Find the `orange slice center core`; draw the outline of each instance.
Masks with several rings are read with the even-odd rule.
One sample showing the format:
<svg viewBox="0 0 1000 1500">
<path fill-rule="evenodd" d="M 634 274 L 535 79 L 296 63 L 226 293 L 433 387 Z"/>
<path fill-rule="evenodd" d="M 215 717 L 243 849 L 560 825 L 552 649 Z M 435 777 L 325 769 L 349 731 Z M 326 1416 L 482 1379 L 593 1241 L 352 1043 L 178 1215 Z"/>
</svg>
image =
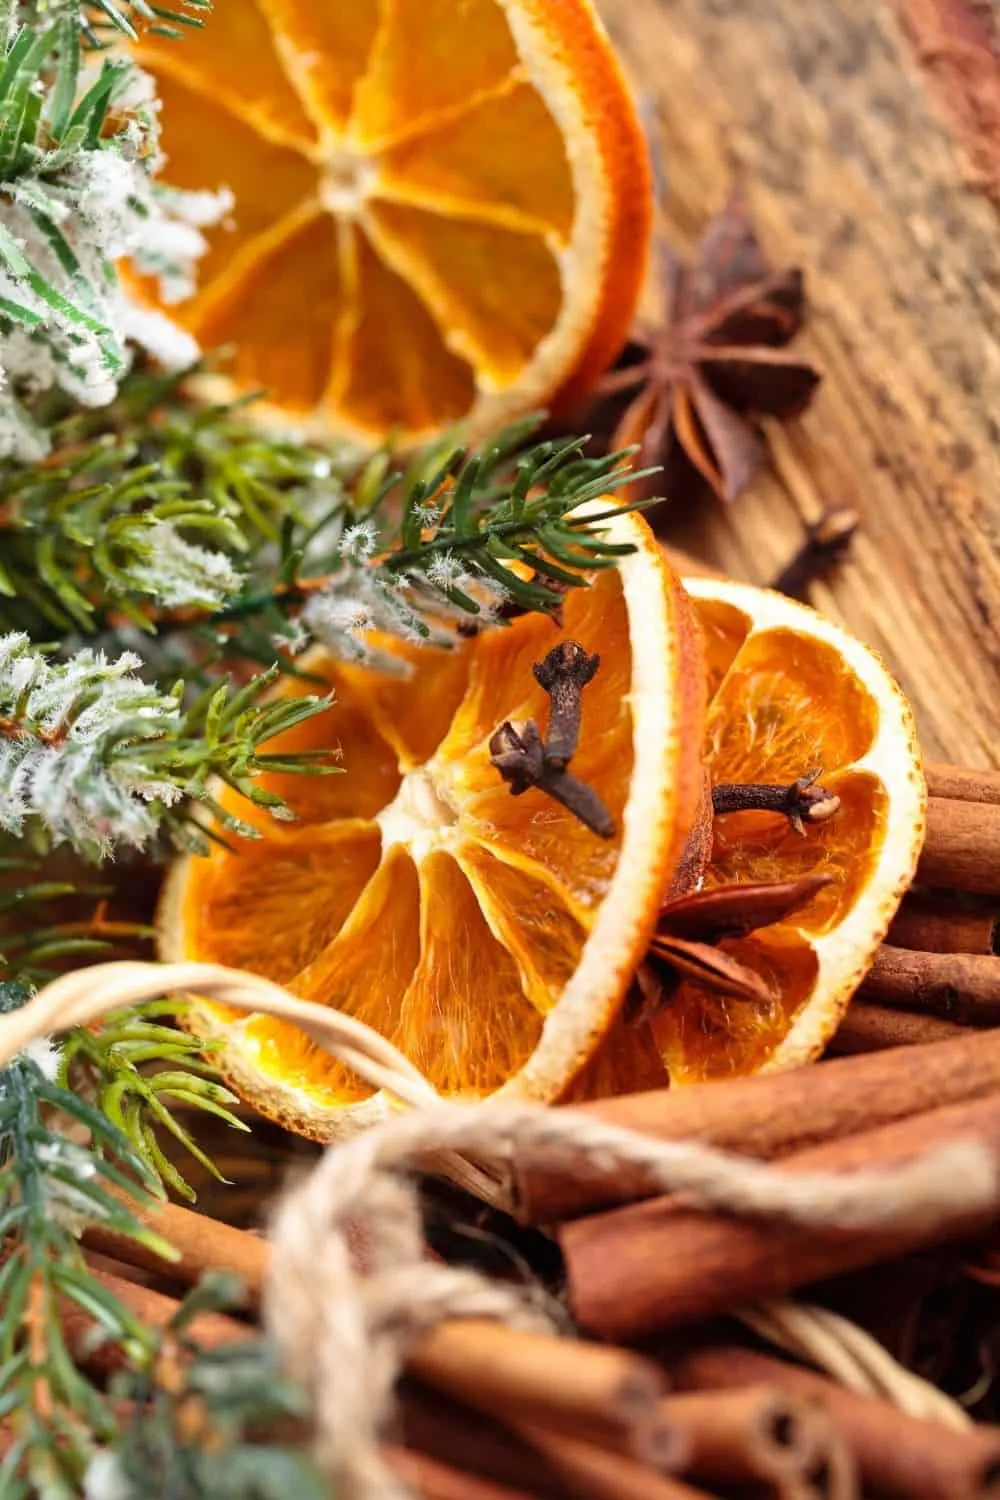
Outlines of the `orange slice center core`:
<svg viewBox="0 0 1000 1500">
<path fill-rule="evenodd" d="M 343 144 L 332 145 L 316 162 L 320 169 L 319 200 L 325 210 L 338 217 L 354 218 L 359 215 L 364 205 L 375 189 L 379 175 L 377 163 L 364 153 Z"/>
<path fill-rule="evenodd" d="M 383 855 L 394 845 L 403 845 L 418 863 L 433 849 L 444 846 L 458 821 L 458 809 L 446 798 L 441 782 L 434 772 L 434 762 L 404 774 L 396 797 L 376 815 L 375 820 L 381 829 Z"/>
</svg>

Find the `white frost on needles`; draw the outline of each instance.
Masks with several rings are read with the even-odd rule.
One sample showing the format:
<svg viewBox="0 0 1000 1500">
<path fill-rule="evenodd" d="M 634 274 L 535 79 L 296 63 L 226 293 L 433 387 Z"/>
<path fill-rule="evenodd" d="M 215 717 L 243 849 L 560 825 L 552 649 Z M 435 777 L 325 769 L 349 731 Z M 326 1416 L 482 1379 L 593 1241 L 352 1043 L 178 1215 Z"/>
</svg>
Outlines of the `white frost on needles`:
<svg viewBox="0 0 1000 1500">
<path fill-rule="evenodd" d="M 135 1491 L 123 1470 L 118 1455 L 107 1449 L 99 1449 L 90 1460 L 83 1479 L 83 1500 L 135 1500 Z"/>
<path fill-rule="evenodd" d="M 0 830 L 19 836 L 28 817 L 37 817 L 54 843 L 67 842 L 82 851 L 109 855 L 115 846 L 143 847 L 153 837 L 160 819 L 154 805 L 181 799 L 184 790 L 173 782 L 159 780 L 140 752 L 142 744 L 177 733 L 183 719 L 177 697 L 163 694 L 133 675 L 141 661 L 130 652 L 111 662 L 101 653 L 84 648 L 70 662 L 52 662 L 35 649 L 23 633 L 0 636 L 0 720 L 7 726 L 0 734 Z"/>
<path fill-rule="evenodd" d="M 164 608 L 175 608 L 193 604 L 214 608 L 220 606 L 238 590 L 241 576 L 224 553 L 193 544 L 184 539 L 170 521 L 154 520 L 144 534 L 144 557 L 132 565 L 130 579 L 132 587 L 153 597 Z"/>
<path fill-rule="evenodd" d="M 163 314 L 135 301 L 119 277 L 116 263 L 127 258 L 138 272 L 158 279 L 165 300 L 176 301 L 193 290 L 195 264 L 206 248 L 201 229 L 223 217 L 233 203 L 229 191 L 187 194 L 159 187 L 151 175 L 160 162 L 152 81 L 132 64 L 120 64 L 115 96 L 116 111 L 131 116 L 122 131 L 91 146 L 32 147 L 34 158 L 0 191 L 0 231 L 6 250 L 0 261 L 0 299 L 23 310 L 21 317 L 0 319 L 0 456 L 35 462 L 47 452 L 46 433 L 30 419 L 29 399 L 57 388 L 82 405 L 94 407 L 110 403 L 130 360 L 129 345 L 140 345 L 167 368 L 186 368 L 199 357 L 197 343 Z"/>
</svg>

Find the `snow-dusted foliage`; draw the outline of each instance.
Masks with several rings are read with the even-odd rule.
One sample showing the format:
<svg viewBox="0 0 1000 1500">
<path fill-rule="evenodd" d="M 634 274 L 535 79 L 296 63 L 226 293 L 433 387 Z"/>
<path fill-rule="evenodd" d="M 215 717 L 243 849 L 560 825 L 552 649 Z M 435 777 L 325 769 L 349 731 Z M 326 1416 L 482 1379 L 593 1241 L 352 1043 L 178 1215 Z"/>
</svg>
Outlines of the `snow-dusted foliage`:
<svg viewBox="0 0 1000 1500">
<path fill-rule="evenodd" d="M 192 290 L 194 269 L 206 245 L 201 230 L 228 211 L 229 194 L 171 192 L 155 183 L 159 159 L 156 101 L 151 80 L 129 59 L 100 60 L 79 70 L 70 46 L 69 21 L 51 6 L 49 25 L 26 26 L 9 40 L 6 60 L 11 77 L 0 99 L 0 112 L 22 120 L 15 150 L 0 151 L 0 456 L 31 462 L 47 452 L 47 434 L 32 412 L 38 396 L 57 388 L 85 408 L 110 403 L 137 347 L 145 349 L 166 367 L 183 368 L 193 363 L 199 352 L 194 340 L 157 309 L 143 304 L 135 275 L 157 278 L 164 300 L 176 300 Z M 67 111 L 64 97 L 71 92 L 74 108 Z"/>
<path fill-rule="evenodd" d="M 84 648 L 69 662 L 50 661 L 22 635 L 0 636 L 0 831 L 21 835 L 29 818 L 36 818 L 53 843 L 67 842 L 85 853 L 109 854 L 117 844 L 142 848 L 154 834 L 160 818 L 152 805 L 176 802 L 184 793 L 174 782 L 162 780 L 137 748 L 145 743 L 176 734 L 183 720 L 177 698 L 151 687 L 134 675 L 141 661 L 130 652 L 111 662 L 100 653 Z"/>
</svg>

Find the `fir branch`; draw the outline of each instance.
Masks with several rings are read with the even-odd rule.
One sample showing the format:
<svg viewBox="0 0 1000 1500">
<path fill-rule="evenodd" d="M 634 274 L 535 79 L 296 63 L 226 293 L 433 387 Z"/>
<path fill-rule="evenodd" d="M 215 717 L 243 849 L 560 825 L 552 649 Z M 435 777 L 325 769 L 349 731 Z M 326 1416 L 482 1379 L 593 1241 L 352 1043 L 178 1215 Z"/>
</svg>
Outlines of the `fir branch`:
<svg viewBox="0 0 1000 1500">
<path fill-rule="evenodd" d="M 237 595 L 243 586 L 243 572 L 265 557 L 280 558 L 282 537 L 290 528 L 305 535 L 319 511 L 329 513 L 345 503 L 344 480 L 359 468 L 353 449 L 326 450 L 267 437 L 247 416 L 245 401 L 225 407 L 200 407 L 184 398 L 181 376 L 138 369 L 126 379 L 114 403 L 98 411 L 47 411 L 55 457 L 44 465 L 0 464 L 0 628 L 25 631 L 40 641 L 55 631 L 103 632 L 122 618 L 150 634 L 163 611 L 185 610 L 184 623 L 194 623 Z"/>
<path fill-rule="evenodd" d="M 286 518 L 277 552 L 266 548 L 253 561 L 244 591 L 210 618 L 218 649 L 255 660 L 270 659 L 283 644 L 290 656 L 315 638 L 333 655 L 398 670 L 398 660 L 377 651 L 365 637 L 373 630 L 411 640 L 455 644 L 455 624 L 493 625 L 526 610 L 558 613 L 566 589 L 585 586 L 592 571 L 614 565 L 629 548 L 605 541 L 597 520 L 574 515 L 584 502 L 612 493 L 631 479 L 628 450 L 598 458 L 584 457 L 586 437 L 520 447 L 542 420 L 535 416 L 506 431 L 485 451 L 472 455 L 445 439 L 416 455 L 407 470 L 392 469 L 388 453 L 378 453 L 338 492 L 304 518 L 293 510 Z M 200 628 L 188 615 L 159 620 L 160 633 Z"/>
<path fill-rule="evenodd" d="M 129 362 L 128 341 L 134 341 L 168 364 L 189 365 L 197 354 L 196 344 L 159 313 L 132 303 L 120 280 L 116 263 L 127 256 L 138 272 L 159 278 L 168 301 L 190 288 L 193 265 L 205 248 L 200 229 L 225 211 L 229 198 L 215 194 L 185 194 L 158 189 L 151 176 L 158 159 L 158 129 L 151 83 L 130 60 L 117 56 L 92 65 L 81 44 L 97 37 L 85 18 L 99 15 L 130 30 L 125 11 L 108 0 L 96 7 L 69 3 L 25 6 L 5 37 L 0 69 L 0 361 L 7 380 L 0 394 L 0 453 L 36 460 L 47 451 L 47 436 L 35 410 L 43 393 L 58 388 L 85 406 L 109 402 Z"/>
<path fill-rule="evenodd" d="M 68 965 L 110 956 L 114 952 L 131 951 L 154 936 L 153 928 L 141 922 L 108 916 L 106 898 L 112 894 L 111 886 L 52 873 L 42 858 L 25 851 L 0 854 L 0 978 L 32 985 L 45 983 Z M 21 846 L 11 841 L 12 850 L 21 850 Z"/>
<path fill-rule="evenodd" d="M 81 1088 L 86 1097 L 92 1097 L 104 1116 L 128 1138 L 132 1146 L 165 1185 L 192 1202 L 196 1194 L 158 1142 L 157 1130 L 168 1132 L 188 1154 L 219 1181 L 225 1179 L 174 1113 L 176 1106 L 212 1114 L 239 1131 L 250 1128 L 229 1109 L 238 1097 L 218 1081 L 209 1043 L 161 1023 L 161 1016 L 176 1016 L 180 1007 L 176 1000 L 147 1002 L 107 1016 L 97 1028 L 78 1028 L 68 1034 L 62 1048 L 60 1078 Z"/>
<path fill-rule="evenodd" d="M 171 1257 L 170 1247 L 139 1223 L 128 1204 L 146 1197 L 156 1178 L 126 1138 L 97 1110 L 57 1083 L 58 1054 L 48 1043 L 35 1044 L 0 1071 L 0 1237 L 7 1243 L 0 1273 L 0 1411 L 13 1434 L 13 1442 L 0 1462 L 0 1493 L 11 1500 L 39 1493 L 66 1500 L 79 1494 L 79 1483 L 99 1443 L 114 1440 L 119 1424 L 112 1400 L 80 1371 L 66 1340 L 60 1305 L 68 1300 L 95 1319 L 103 1337 L 116 1343 L 133 1367 L 146 1367 L 156 1351 L 152 1333 L 91 1275 L 77 1240 L 81 1223 L 96 1222 Z M 0 983 L 0 1011 L 16 1008 L 28 997 L 24 987 Z M 62 1117 L 89 1135 L 90 1147 L 77 1145 L 53 1123 Z"/>
<path fill-rule="evenodd" d="M 161 1338 L 149 1374 L 127 1374 L 115 1379 L 114 1394 L 131 1405 L 135 1415 L 123 1426 L 115 1444 L 94 1457 L 88 1472 L 88 1495 L 113 1494 L 119 1500 L 144 1500 L 151 1495 L 171 1496 L 173 1500 L 290 1500 L 329 1500 L 329 1487 L 304 1455 L 279 1441 L 267 1440 L 267 1431 L 301 1424 L 308 1414 L 302 1394 L 283 1378 L 271 1348 L 261 1338 L 204 1351 L 191 1336 L 190 1324 L 198 1312 L 227 1310 L 239 1298 L 240 1286 L 226 1275 L 207 1276 L 185 1300 Z"/>
<path fill-rule="evenodd" d="M 215 777 L 254 803 L 282 816 L 282 799 L 256 785 L 253 777 L 262 770 L 323 772 L 335 770 L 330 757 L 314 751 L 286 757 L 260 748 L 266 741 L 327 707 L 330 699 L 308 696 L 258 702 L 276 674 L 267 672 L 234 693 L 225 683 L 202 694 L 187 710 L 182 706 L 182 683 L 166 694 L 133 675 L 140 659 L 127 652 L 114 663 L 87 649 L 66 663 L 53 662 L 21 636 L 0 637 L 0 828 L 18 835 L 32 824 L 53 844 L 65 841 L 86 855 L 100 858 L 119 846 L 145 847 L 160 827 L 186 845 L 205 848 L 205 838 L 185 806 L 186 799 L 197 799 L 223 827 L 252 836 L 255 830 L 222 808 L 209 789 Z"/>
</svg>

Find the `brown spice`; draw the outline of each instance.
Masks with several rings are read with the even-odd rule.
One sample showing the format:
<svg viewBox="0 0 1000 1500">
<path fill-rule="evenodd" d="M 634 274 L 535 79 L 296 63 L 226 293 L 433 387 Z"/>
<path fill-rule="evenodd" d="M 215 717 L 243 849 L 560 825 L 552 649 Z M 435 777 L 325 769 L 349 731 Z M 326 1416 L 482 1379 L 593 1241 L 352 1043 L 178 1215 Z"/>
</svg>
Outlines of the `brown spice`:
<svg viewBox="0 0 1000 1500">
<path fill-rule="evenodd" d="M 438 1459 L 395 1445 L 385 1445 L 382 1450 L 382 1457 L 394 1474 L 425 1500 L 535 1500 L 539 1492 L 533 1489 L 516 1488 L 454 1468 Z"/>
<path fill-rule="evenodd" d="M 992 1026 L 1000 1024 L 1000 958 L 990 955 L 915 952 L 883 945 L 859 992 L 860 997 L 888 1006 L 940 1017 L 968 1026 Z"/>
<path fill-rule="evenodd" d="M 924 767 L 930 796 L 954 800 L 1000 805 L 1000 771 L 987 771 L 959 766 L 947 763 L 929 762 Z"/>
<path fill-rule="evenodd" d="M 762 461 L 763 445 L 754 421 L 762 416 L 790 417 L 807 407 L 821 376 L 812 366 L 782 351 L 802 326 L 804 307 L 803 277 L 797 268 L 774 272 L 765 259 L 744 203 L 734 192 L 722 212 L 709 224 L 694 266 L 684 266 L 668 252 L 663 258 L 667 315 L 663 327 L 642 323 L 635 329 L 626 362 L 599 382 L 596 394 L 609 396 L 636 391 L 613 436 L 614 448 L 639 443 L 638 467 L 664 464 L 665 473 L 630 486 L 630 496 L 663 492 L 670 501 L 681 501 L 704 480 L 722 500 L 733 501 L 747 485 Z"/>
<path fill-rule="evenodd" d="M 979 1206 L 930 1223 L 914 1223 L 882 1231 L 834 1232 L 776 1223 L 740 1221 L 728 1215 L 685 1207 L 675 1199 L 659 1198 L 563 1224 L 558 1237 L 565 1259 L 569 1303 L 580 1328 L 595 1337 L 626 1341 L 711 1317 L 756 1299 L 782 1295 L 796 1288 L 892 1258 L 909 1250 L 964 1238 L 996 1222 L 997 1205 Z M 949 1106 L 803 1151 L 778 1164 L 780 1172 L 839 1172 L 894 1165 L 953 1140 L 977 1140 L 1000 1164 L 1000 1094 L 972 1102 Z"/>
<path fill-rule="evenodd" d="M 978 802 L 933 796 L 929 799 L 926 841 L 916 874 L 917 884 L 987 895 L 1000 895 L 1000 803 Z"/>
<path fill-rule="evenodd" d="M 772 1159 L 943 1106 L 1000 1092 L 1000 1031 L 984 1034 L 951 1028 L 958 1034 L 924 1048 L 917 1068 L 910 1053 L 900 1048 L 821 1062 L 809 1068 L 616 1097 L 572 1106 L 586 1115 L 663 1140 L 693 1139 L 759 1159 Z M 647 1197 L 656 1190 L 640 1173 L 626 1171 L 599 1178 L 581 1172 L 521 1170 L 516 1174 L 517 1217 L 527 1224 L 551 1224 L 598 1209 Z"/>
<path fill-rule="evenodd" d="M 456 1338 L 456 1323 L 445 1323 L 424 1333 L 407 1358 L 407 1370 L 426 1384 L 491 1415 L 520 1420 L 631 1453 L 644 1460 L 652 1453 L 671 1454 L 676 1446 L 667 1421 L 657 1414 L 665 1380 L 655 1365 L 638 1355 L 620 1349 L 523 1332 L 514 1332 L 492 1322 L 468 1320 Z"/>
<path fill-rule="evenodd" d="M 844 558 L 860 525 L 860 518 L 856 510 L 847 505 L 830 508 L 816 521 L 806 527 L 806 537 L 803 544 L 770 584 L 771 588 L 794 599 L 805 601 L 809 585 Z"/>
<path fill-rule="evenodd" d="M 756 1387 L 764 1381 L 794 1395 L 818 1401 L 843 1434 L 858 1464 L 866 1490 L 898 1500 L 985 1500 L 1000 1493 L 1000 1429 L 978 1426 L 963 1434 L 937 1422 L 913 1418 L 886 1402 L 851 1391 L 810 1370 L 738 1346 L 711 1344 L 693 1348 L 667 1360 L 673 1378 L 684 1388 L 712 1393 Z"/>
<path fill-rule="evenodd" d="M 850 1006 L 837 1031 L 827 1045 L 827 1054 L 835 1057 L 937 1043 L 968 1035 L 968 1029 L 955 1022 L 932 1016 L 900 1011 L 855 1000 Z"/>
<path fill-rule="evenodd" d="M 889 929 L 886 940 L 893 946 L 912 950 L 948 954 L 969 953 L 987 955 L 996 952 L 1000 941 L 1000 904 L 988 901 L 961 900 L 945 892 L 910 893 L 905 897 Z"/>
<path fill-rule="evenodd" d="M 816 1456 L 816 1435 L 803 1402 L 785 1397 L 776 1386 L 763 1383 L 726 1393 L 681 1392 L 664 1398 L 661 1410 L 679 1434 L 684 1448 L 681 1474 L 714 1485 L 755 1485 L 786 1484 L 796 1476 L 802 1479 Z"/>
<path fill-rule="evenodd" d="M 627 1025 L 642 1025 L 666 1005 L 680 982 L 685 979 L 712 993 L 733 1000 L 765 1006 L 776 997 L 765 979 L 715 944 L 778 923 L 807 904 L 832 878 L 824 874 L 810 874 L 791 881 L 735 884 L 671 895 L 661 907 L 657 927 L 624 1012 Z"/>
<path fill-rule="evenodd" d="M 656 1415 L 662 1388 L 659 1372 L 638 1354 L 519 1330 L 488 1320 L 459 1319 L 443 1322 L 421 1336 L 406 1353 L 406 1366 L 426 1383 L 497 1415 L 522 1415 L 530 1408 L 537 1419 L 563 1431 L 599 1431 L 609 1440 L 614 1433 L 619 1448 L 668 1450 L 670 1441 Z M 83 1236 L 87 1247 L 193 1285 L 208 1270 L 222 1268 L 241 1276 L 251 1302 L 260 1300 L 270 1252 L 266 1240 L 171 1203 L 137 1208 L 138 1217 L 181 1252 L 178 1262 L 165 1262 L 149 1249 L 90 1225 Z M 152 1291 L 154 1312 L 166 1322 L 175 1303 Z"/>
<path fill-rule="evenodd" d="M 562 642 L 551 650 L 542 661 L 533 665 L 534 676 L 550 698 L 550 717 L 545 741 L 534 719 L 517 724 L 505 720 L 488 740 L 491 762 L 516 797 L 535 787 L 557 801 L 600 837 L 607 839 L 614 837 L 615 823 L 595 790 L 568 772 L 568 764 L 576 750 L 580 732 L 582 688 L 593 678 L 601 662 L 598 655 L 591 656 L 575 641 Z"/>
<path fill-rule="evenodd" d="M 407 1380 L 401 1391 L 402 1433 L 407 1444 L 467 1471 L 508 1485 L 521 1486 L 555 1500 L 697 1500 L 701 1493 L 676 1480 L 646 1468 L 619 1453 L 524 1424 L 508 1425 Z"/>
</svg>

